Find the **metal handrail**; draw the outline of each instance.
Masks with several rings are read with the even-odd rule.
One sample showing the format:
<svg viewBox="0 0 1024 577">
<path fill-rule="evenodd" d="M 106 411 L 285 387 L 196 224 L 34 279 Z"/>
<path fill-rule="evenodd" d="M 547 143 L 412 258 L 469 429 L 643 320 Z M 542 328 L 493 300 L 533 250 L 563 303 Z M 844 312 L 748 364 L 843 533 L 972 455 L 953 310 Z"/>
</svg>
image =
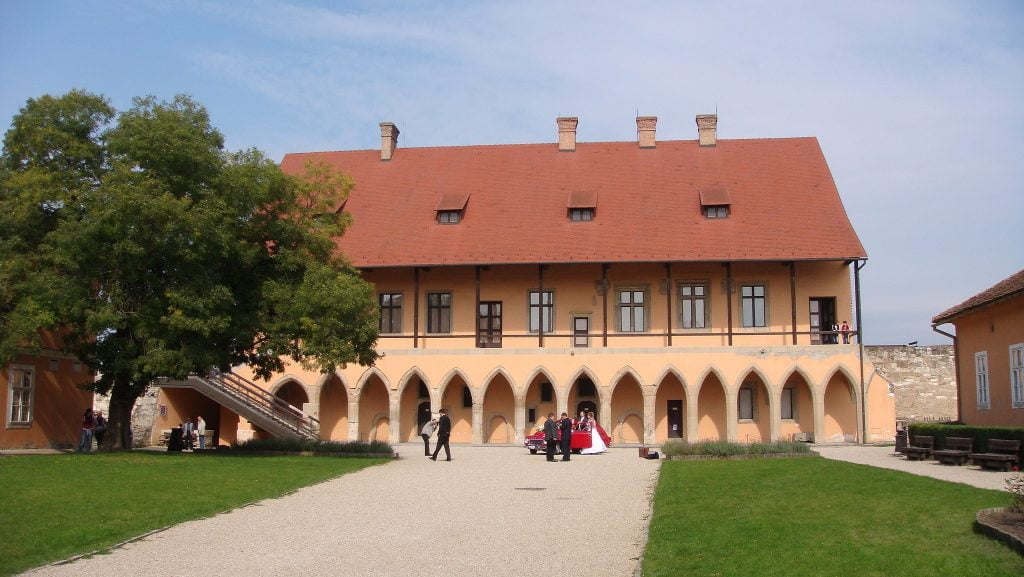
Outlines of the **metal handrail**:
<svg viewBox="0 0 1024 577">
<path fill-rule="evenodd" d="M 246 379 L 232 372 L 225 372 L 197 378 L 228 393 L 281 424 L 293 430 L 297 433 L 314 438 L 318 438 L 319 422 L 315 417 L 307 415 L 297 408 Z"/>
</svg>

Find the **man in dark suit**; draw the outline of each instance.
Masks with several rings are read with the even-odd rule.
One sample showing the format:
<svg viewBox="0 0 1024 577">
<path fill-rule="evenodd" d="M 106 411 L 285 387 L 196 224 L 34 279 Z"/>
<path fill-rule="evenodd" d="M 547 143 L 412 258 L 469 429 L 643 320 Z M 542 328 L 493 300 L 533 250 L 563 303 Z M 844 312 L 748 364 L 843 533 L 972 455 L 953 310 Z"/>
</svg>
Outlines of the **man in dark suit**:
<svg viewBox="0 0 1024 577">
<path fill-rule="evenodd" d="M 564 411 L 561 415 L 561 419 L 559 424 L 559 428 L 561 435 L 561 439 L 562 461 L 570 461 L 571 443 L 572 431 L 573 425 L 572 420 Z"/>
<path fill-rule="evenodd" d="M 546 446 L 546 460 L 549 462 L 557 462 L 554 457 L 558 426 L 556 422 L 554 413 L 548 413 L 546 422 L 544 424 L 544 431 Z"/>
<path fill-rule="evenodd" d="M 449 441 L 451 430 L 451 423 L 450 419 L 447 415 L 445 409 L 439 409 L 438 436 L 434 453 L 429 458 L 435 461 L 442 447 L 444 448 L 446 456 L 446 461 L 451 461 Z"/>
</svg>

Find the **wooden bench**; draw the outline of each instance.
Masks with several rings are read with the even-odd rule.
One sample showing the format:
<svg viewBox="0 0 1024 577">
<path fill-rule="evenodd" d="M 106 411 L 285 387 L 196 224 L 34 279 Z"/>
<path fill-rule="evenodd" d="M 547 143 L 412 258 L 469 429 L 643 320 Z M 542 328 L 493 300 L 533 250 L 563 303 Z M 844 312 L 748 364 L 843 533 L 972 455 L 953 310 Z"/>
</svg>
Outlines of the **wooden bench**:
<svg viewBox="0 0 1024 577">
<path fill-rule="evenodd" d="M 909 445 L 903 448 L 903 452 L 907 460 L 924 460 L 929 458 L 934 448 L 934 436 L 913 436 L 913 445 Z"/>
<path fill-rule="evenodd" d="M 973 464 L 980 466 L 985 469 L 992 469 L 1010 471 L 1012 467 L 1018 463 L 1021 445 L 1021 440 L 988 439 L 988 453 L 971 453 L 970 458 Z"/>
<path fill-rule="evenodd" d="M 951 437 L 945 438 L 945 449 L 941 450 L 933 450 L 932 455 L 938 461 L 943 464 L 962 465 L 966 463 L 973 448 L 973 439 L 969 438 Z"/>
</svg>

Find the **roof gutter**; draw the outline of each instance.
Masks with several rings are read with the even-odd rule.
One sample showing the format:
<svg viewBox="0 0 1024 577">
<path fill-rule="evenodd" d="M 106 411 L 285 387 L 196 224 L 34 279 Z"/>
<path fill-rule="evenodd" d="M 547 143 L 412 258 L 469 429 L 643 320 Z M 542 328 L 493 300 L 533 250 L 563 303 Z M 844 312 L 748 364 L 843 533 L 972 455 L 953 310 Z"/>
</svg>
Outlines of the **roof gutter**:
<svg viewBox="0 0 1024 577">
<path fill-rule="evenodd" d="M 962 392 L 960 386 L 960 366 L 959 345 L 957 335 L 949 333 L 937 327 L 948 323 L 944 321 L 939 323 L 932 323 L 932 330 L 937 333 L 952 339 L 953 343 L 954 367 L 954 379 L 957 392 L 957 421 L 961 423 L 962 415 Z"/>
</svg>

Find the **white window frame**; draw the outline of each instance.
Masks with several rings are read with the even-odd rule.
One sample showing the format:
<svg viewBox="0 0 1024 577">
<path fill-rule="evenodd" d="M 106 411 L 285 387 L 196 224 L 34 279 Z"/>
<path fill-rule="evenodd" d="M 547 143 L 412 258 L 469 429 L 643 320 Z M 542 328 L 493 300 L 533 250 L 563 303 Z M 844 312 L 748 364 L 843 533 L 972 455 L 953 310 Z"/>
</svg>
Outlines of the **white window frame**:
<svg viewBox="0 0 1024 577">
<path fill-rule="evenodd" d="M 535 334 L 539 333 L 540 324 L 544 324 L 544 334 L 552 334 L 554 331 L 554 290 L 550 289 L 545 289 L 542 291 L 538 289 L 529 289 L 527 296 L 527 318 L 528 332 Z M 532 314 L 534 308 L 538 308 L 538 319 L 536 324 Z M 534 295 L 538 296 L 538 303 L 534 305 L 533 300 Z M 548 303 L 544 303 L 544 295 L 550 296 Z"/>
<path fill-rule="evenodd" d="M 699 331 L 711 329 L 710 316 L 710 282 L 704 281 L 683 281 L 678 284 L 679 304 L 678 324 L 680 329 L 690 331 Z M 704 314 L 698 319 L 694 312 L 698 301 Z M 687 313 L 691 316 L 690 320 L 691 326 L 687 327 L 685 322 Z M 684 294 L 687 289 L 691 290 L 689 294 Z"/>
<path fill-rule="evenodd" d="M 644 334 L 650 331 L 650 292 L 648 286 L 634 285 L 625 285 L 616 288 L 616 332 L 625 334 L 630 333 Z M 639 308 L 642 315 L 641 321 L 643 326 L 637 328 L 636 318 L 633 310 Z M 630 316 L 628 320 L 628 327 L 624 327 L 625 318 L 623 314 L 623 308 L 629 308 Z M 633 293 L 641 293 L 643 300 L 639 305 L 633 301 Z M 629 303 L 622 303 L 622 293 L 631 293 Z"/>
<path fill-rule="evenodd" d="M 977 410 L 986 410 L 990 408 L 989 391 L 989 381 L 988 360 L 987 351 L 975 352 L 976 393 Z"/>
<path fill-rule="evenodd" d="M 1024 342 L 1011 345 L 1008 350 L 1009 354 L 1009 363 L 1011 394 L 1011 404 L 1012 408 L 1024 408 Z"/>
<path fill-rule="evenodd" d="M 6 428 L 30 428 L 34 418 L 34 396 L 36 389 L 36 367 L 31 365 L 13 364 L 9 366 L 8 377 L 8 392 L 5 410 Z M 23 392 L 27 387 L 28 399 L 27 419 L 12 419 L 15 406 L 15 388 L 19 391 L 19 399 L 24 399 Z M 27 372 L 29 376 L 29 387 L 15 386 L 15 383 L 23 383 L 21 376 Z M 24 407 L 24 401 L 19 406 Z"/>
</svg>

